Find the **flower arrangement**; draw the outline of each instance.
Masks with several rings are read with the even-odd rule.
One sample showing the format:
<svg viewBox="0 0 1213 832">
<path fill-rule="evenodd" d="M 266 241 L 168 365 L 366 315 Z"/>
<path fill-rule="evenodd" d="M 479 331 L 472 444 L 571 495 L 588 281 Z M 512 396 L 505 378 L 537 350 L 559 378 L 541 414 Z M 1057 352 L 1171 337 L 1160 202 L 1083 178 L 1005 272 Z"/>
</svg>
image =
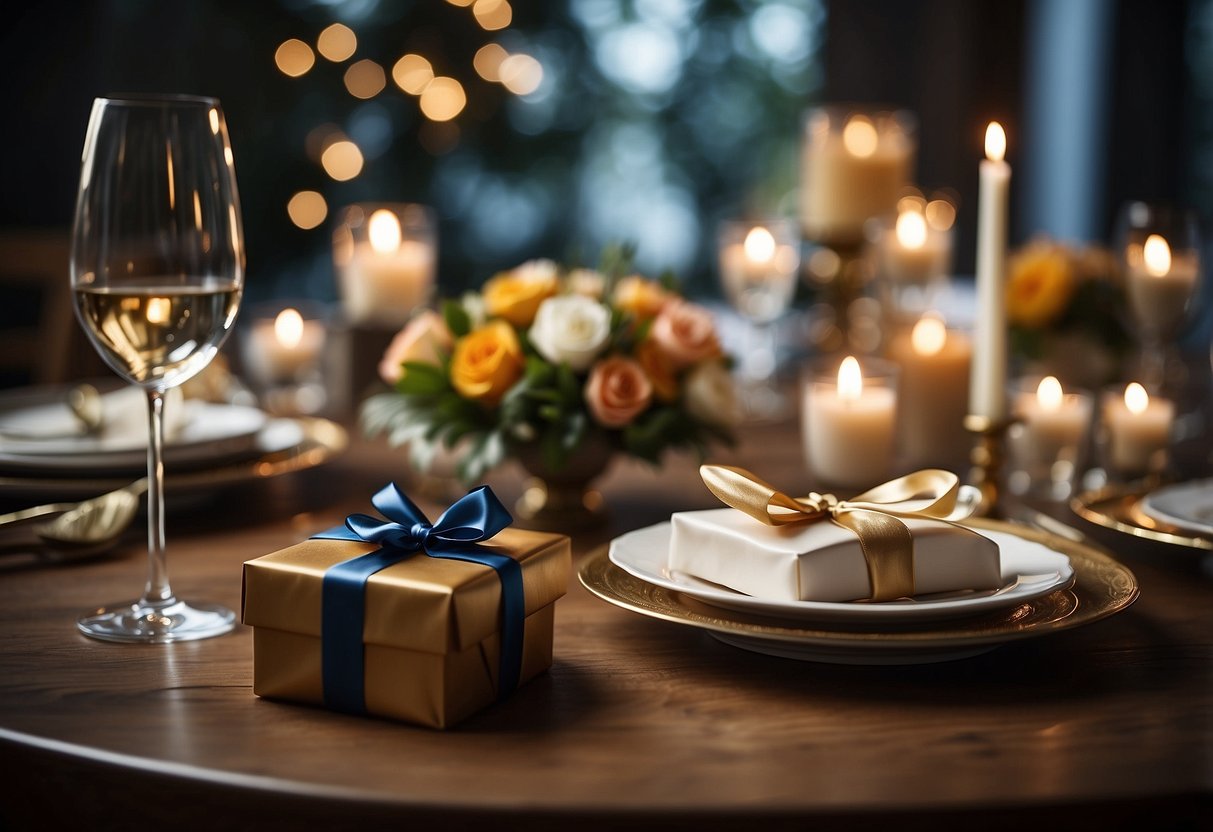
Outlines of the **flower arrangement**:
<svg viewBox="0 0 1213 832">
<path fill-rule="evenodd" d="M 553 261 L 537 259 L 491 277 L 478 292 L 442 302 L 440 313 L 428 309 L 416 315 L 394 339 L 380 363 L 380 374 L 394 389 L 367 399 L 360 416 L 368 434 L 385 434 L 393 445 L 408 445 L 412 465 L 424 471 L 439 448 L 460 446 L 457 473 L 464 482 L 474 481 L 523 446 L 538 450 L 546 467 L 559 472 L 578 449 L 597 435 L 616 450 L 656 463 L 665 449 L 688 448 L 704 454 L 710 441 L 729 442 L 740 412 L 730 372 L 709 311 L 678 296 L 670 281 L 655 281 L 617 268 L 561 270 Z"/>
<path fill-rule="evenodd" d="M 1123 320 L 1126 301 L 1119 266 L 1113 254 L 1100 247 L 1077 248 L 1045 238 L 1036 238 L 1013 254 L 1008 262 L 1007 307 L 1012 349 L 1018 356 L 1030 362 L 1062 365 L 1049 370 L 1076 384 L 1095 386 L 1114 376 L 1119 362 L 1132 343 Z"/>
</svg>

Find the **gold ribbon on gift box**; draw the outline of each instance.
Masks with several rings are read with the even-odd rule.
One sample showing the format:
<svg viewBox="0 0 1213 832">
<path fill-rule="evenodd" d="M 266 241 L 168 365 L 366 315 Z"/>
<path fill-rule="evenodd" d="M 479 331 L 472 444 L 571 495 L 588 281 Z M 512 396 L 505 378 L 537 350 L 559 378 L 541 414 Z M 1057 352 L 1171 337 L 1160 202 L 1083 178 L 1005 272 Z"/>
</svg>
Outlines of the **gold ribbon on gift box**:
<svg viewBox="0 0 1213 832">
<path fill-rule="evenodd" d="M 956 511 L 960 487 L 959 478 L 951 472 L 939 469 L 924 469 L 881 484 L 849 500 L 841 500 L 831 494 L 813 492 L 804 497 L 793 497 L 782 492 L 747 470 L 726 465 L 701 465 L 701 477 L 711 492 L 725 503 L 770 526 L 815 522 L 827 519 L 853 532 L 858 538 L 870 579 L 872 601 L 887 601 L 914 595 L 913 535 L 901 518 L 919 518 L 956 525 L 947 519 Z M 968 533 L 977 533 L 957 526 Z"/>
</svg>

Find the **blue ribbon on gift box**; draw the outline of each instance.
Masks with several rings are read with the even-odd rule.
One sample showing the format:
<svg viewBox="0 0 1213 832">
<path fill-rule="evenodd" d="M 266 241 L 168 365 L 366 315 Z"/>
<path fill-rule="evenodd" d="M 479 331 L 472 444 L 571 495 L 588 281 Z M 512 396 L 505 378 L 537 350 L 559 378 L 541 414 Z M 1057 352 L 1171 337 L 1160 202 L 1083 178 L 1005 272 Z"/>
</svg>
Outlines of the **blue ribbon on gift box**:
<svg viewBox="0 0 1213 832">
<path fill-rule="evenodd" d="M 516 560 L 478 545 L 511 524 L 512 517 L 487 485 L 477 488 L 455 502 L 432 525 L 417 506 L 391 482 L 374 495 L 371 503 L 387 520 L 355 513 L 343 525 L 315 534 L 312 538 L 377 543 L 380 549 L 335 565 L 324 572 L 322 587 L 322 675 L 325 705 L 334 709 L 357 714 L 365 713 L 363 629 L 367 580 L 375 573 L 421 552 L 431 557 L 465 561 L 492 567 L 500 580 L 502 591 L 502 616 L 498 686 L 499 700 L 508 697 L 518 685 L 521 664 L 525 606 L 521 568 Z"/>
</svg>

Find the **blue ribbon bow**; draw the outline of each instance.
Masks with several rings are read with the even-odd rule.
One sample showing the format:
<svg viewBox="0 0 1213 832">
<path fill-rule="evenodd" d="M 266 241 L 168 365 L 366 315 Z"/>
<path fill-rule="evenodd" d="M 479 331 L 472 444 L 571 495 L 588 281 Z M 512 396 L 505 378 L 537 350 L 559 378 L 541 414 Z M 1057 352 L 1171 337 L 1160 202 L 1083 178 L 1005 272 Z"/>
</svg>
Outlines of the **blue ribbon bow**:
<svg viewBox="0 0 1213 832">
<path fill-rule="evenodd" d="M 421 551 L 431 557 L 460 560 L 489 566 L 494 569 L 502 585 L 502 619 L 499 670 L 499 699 L 507 698 L 517 686 L 520 672 L 525 607 L 521 568 L 516 560 L 479 546 L 478 542 L 491 538 L 513 521 L 511 515 L 487 486 L 477 488 L 452 504 L 432 526 L 418 507 L 391 482 L 374 495 L 371 503 L 387 520 L 363 514 L 349 515 L 345 524 L 317 534 L 312 538 L 375 543 L 382 548 L 335 565 L 324 572 L 322 587 L 322 675 L 325 705 L 351 713 L 365 713 L 363 628 L 365 619 L 365 587 L 370 576 Z"/>
</svg>

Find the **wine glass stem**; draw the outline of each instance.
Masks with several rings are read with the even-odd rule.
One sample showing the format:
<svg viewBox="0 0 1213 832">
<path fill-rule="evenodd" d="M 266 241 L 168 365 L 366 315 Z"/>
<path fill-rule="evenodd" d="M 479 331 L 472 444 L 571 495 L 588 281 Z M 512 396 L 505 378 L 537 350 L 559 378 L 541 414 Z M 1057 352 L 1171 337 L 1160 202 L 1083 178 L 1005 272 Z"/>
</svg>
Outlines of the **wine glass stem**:
<svg viewBox="0 0 1213 832">
<path fill-rule="evenodd" d="M 163 417 L 165 398 L 163 391 L 148 388 L 147 395 L 149 414 L 148 475 L 148 540 L 149 574 L 142 601 L 146 605 L 161 605 L 172 600 L 173 595 L 168 578 L 165 547 L 164 502 L 163 479 L 164 474 L 163 457 Z"/>
</svg>

